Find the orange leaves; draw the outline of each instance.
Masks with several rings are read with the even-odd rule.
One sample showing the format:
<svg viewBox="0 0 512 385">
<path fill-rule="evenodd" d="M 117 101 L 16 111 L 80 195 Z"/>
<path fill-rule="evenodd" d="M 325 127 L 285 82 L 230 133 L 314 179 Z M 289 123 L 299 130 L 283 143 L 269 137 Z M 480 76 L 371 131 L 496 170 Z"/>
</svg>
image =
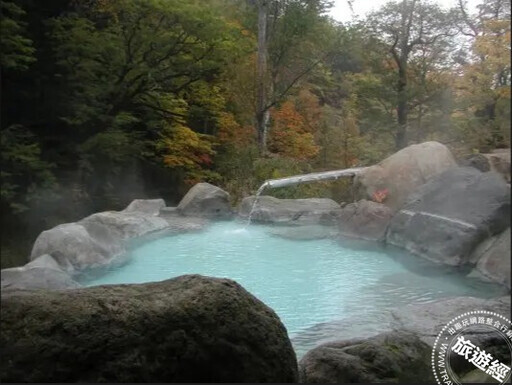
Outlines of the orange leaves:
<svg viewBox="0 0 512 385">
<path fill-rule="evenodd" d="M 272 111 L 272 115 L 273 125 L 270 131 L 269 142 L 269 149 L 273 152 L 278 153 L 284 156 L 301 160 L 311 159 L 319 153 L 319 148 L 315 143 L 312 132 L 308 132 L 308 126 L 304 117 L 297 111 L 294 102 L 288 101 Z"/>
<path fill-rule="evenodd" d="M 388 189 L 385 188 L 380 190 L 375 191 L 372 195 L 372 199 L 376 202 L 381 203 L 386 199 L 389 193 Z"/>
<path fill-rule="evenodd" d="M 217 119 L 217 137 L 220 143 L 225 144 L 231 144 L 237 146 L 247 146 L 252 142 L 254 134 L 254 128 L 249 126 L 241 126 L 235 119 L 234 114 L 226 112 L 221 112 Z"/>
</svg>

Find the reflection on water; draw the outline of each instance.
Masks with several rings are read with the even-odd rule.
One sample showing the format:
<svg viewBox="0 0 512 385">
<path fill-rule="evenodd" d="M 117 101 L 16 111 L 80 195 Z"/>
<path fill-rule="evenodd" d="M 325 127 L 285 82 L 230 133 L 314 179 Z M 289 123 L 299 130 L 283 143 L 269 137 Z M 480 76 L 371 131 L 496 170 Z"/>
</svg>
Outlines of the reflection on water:
<svg viewBox="0 0 512 385">
<path fill-rule="evenodd" d="M 253 225 L 248 227 L 235 222 L 222 222 L 214 224 L 204 231 L 158 238 L 137 246 L 130 251 L 126 263 L 103 271 L 86 274 L 80 280 L 87 286 L 123 283 L 138 283 L 163 280 L 185 274 L 197 274 L 234 279 L 276 311 L 285 325 L 299 356 L 311 348 L 323 342 L 360 336 L 370 336 L 388 329 L 391 308 L 408 304 L 429 302 L 442 297 L 463 295 L 490 297 L 504 291 L 496 286 L 478 283 L 467 279 L 453 269 L 440 267 L 394 249 L 348 247 L 330 239 L 304 241 L 295 241 L 272 236 L 270 226 Z"/>
</svg>

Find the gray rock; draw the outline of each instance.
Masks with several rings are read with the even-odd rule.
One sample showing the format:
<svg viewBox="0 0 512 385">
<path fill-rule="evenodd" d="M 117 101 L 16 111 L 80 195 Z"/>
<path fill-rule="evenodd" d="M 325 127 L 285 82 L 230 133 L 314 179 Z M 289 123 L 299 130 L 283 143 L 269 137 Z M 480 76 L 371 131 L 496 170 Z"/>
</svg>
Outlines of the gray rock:
<svg viewBox="0 0 512 385">
<path fill-rule="evenodd" d="M 493 171 L 502 176 L 507 183 L 510 183 L 511 179 L 510 173 L 511 165 L 511 158 L 510 149 L 504 149 L 500 150 L 495 150 L 490 153 L 478 154 L 472 154 L 463 159 L 460 166 L 468 166 L 473 167 L 483 172 Z"/>
<path fill-rule="evenodd" d="M 341 210 L 341 206 L 331 199 L 321 198 L 295 199 L 280 199 L 269 196 L 259 196 L 251 218 L 252 221 L 257 222 L 300 225 L 313 224 L 335 224 Z M 255 197 L 251 196 L 243 199 L 239 208 L 239 215 L 247 219 L 252 209 Z"/>
<path fill-rule="evenodd" d="M 433 383 L 434 381 L 430 364 L 431 348 L 418 339 L 415 335 L 401 331 L 380 334 L 367 339 L 356 339 L 324 344 L 308 352 L 299 363 L 299 370 L 300 382 L 307 383 L 375 383 L 379 382 L 394 383 Z"/>
<path fill-rule="evenodd" d="M 511 303 L 510 297 L 505 296 L 495 299 L 486 299 L 471 297 L 455 297 L 436 301 L 431 303 L 411 305 L 392 310 L 392 315 L 393 319 L 392 326 L 395 330 L 403 330 L 415 334 L 424 342 L 433 347 L 436 336 L 441 332 L 442 328 L 454 318 L 467 312 L 479 310 L 495 312 L 508 318 L 510 317 Z"/>
<path fill-rule="evenodd" d="M 479 171 L 486 172 L 491 170 L 490 164 L 488 158 L 482 154 L 472 154 L 467 156 L 460 162 L 461 167 L 462 166 L 467 167 L 473 167 L 479 170 Z"/>
<path fill-rule="evenodd" d="M 232 212 L 229 200 L 229 194 L 225 191 L 218 187 L 207 183 L 198 183 L 192 187 L 182 199 L 177 207 L 177 210 L 180 214 L 188 216 L 203 217 L 213 219 L 227 219 L 232 217 Z"/>
<path fill-rule="evenodd" d="M 484 239 L 500 232 L 510 226 L 510 189 L 503 180 L 494 172 L 483 173 L 471 167 L 456 167 L 434 177 L 411 194 L 403 208 L 393 217 L 389 225 L 386 237 L 388 243 L 404 248 L 411 252 L 434 261 L 455 266 L 468 264 L 471 251 Z"/>
<path fill-rule="evenodd" d="M 76 273 L 85 269 L 96 268 L 108 265 L 119 259 L 125 252 L 125 241 L 169 228 L 169 223 L 161 217 L 146 214 L 136 210 L 137 206 L 142 210 L 156 212 L 155 206 L 151 210 L 142 203 L 133 204 L 131 211 L 109 211 L 92 214 L 78 222 L 60 225 L 41 233 L 35 241 L 31 254 L 31 260 L 45 254 L 51 255 L 57 262 L 62 269 L 70 273 Z"/>
<path fill-rule="evenodd" d="M 331 226 L 315 225 L 306 225 L 302 226 L 285 226 L 277 228 L 272 229 L 270 233 L 275 236 L 280 237 L 285 239 L 296 240 L 311 240 L 318 239 L 333 238 L 338 235 L 338 231 Z"/>
<path fill-rule="evenodd" d="M 159 215 L 162 217 L 172 216 L 176 216 L 180 215 L 177 210 L 177 207 L 162 207 L 164 208 L 160 209 Z"/>
<path fill-rule="evenodd" d="M 374 193 L 387 190 L 386 198 L 381 202 L 395 211 L 401 207 L 409 195 L 417 188 L 426 182 L 429 178 L 457 165 L 452 155 L 447 147 L 440 143 L 432 141 L 406 147 L 385 159 L 378 164 L 367 168 L 360 172 L 354 179 L 354 189 L 357 200 L 364 199 L 374 200 Z"/>
<path fill-rule="evenodd" d="M 10 268 L 1 270 L 1 290 L 22 289 L 48 289 L 53 290 L 79 288 L 81 285 L 74 281 L 69 274 L 65 273 L 59 266 L 57 262 L 49 255 L 43 255 L 21 267 Z"/>
<path fill-rule="evenodd" d="M 385 238 L 385 233 L 389 222 L 393 215 L 393 211 L 388 207 L 382 204 L 375 202 L 366 200 L 362 200 L 357 202 L 346 205 L 342 210 L 339 218 L 339 222 L 340 235 L 348 237 L 359 238 L 367 240 L 373 240 L 377 241 Z"/>
<path fill-rule="evenodd" d="M 91 235 L 83 224 L 79 223 L 67 223 L 42 232 L 38 237 L 33 246 L 30 259 L 33 260 L 42 255 L 47 254 L 51 255 L 63 270 L 72 273 L 90 267 L 98 267 L 107 265 L 115 257 L 123 251 L 119 245 L 106 245 L 99 242 Z"/>
<path fill-rule="evenodd" d="M 511 287 L 511 235 L 510 228 L 501 233 L 484 241 L 472 254 L 470 259 L 477 262 L 476 270 L 483 277 L 491 281 L 504 285 L 510 289 Z"/>
<path fill-rule="evenodd" d="M 210 278 L 192 275 L 155 283 L 135 285 L 111 285 L 63 291 L 27 291 L 2 293 L 2 311 L 0 335 L 0 380 L 4 382 L 201 382 L 297 382 L 297 361 L 285 328 L 273 311 L 235 282 L 227 279 Z"/>
<path fill-rule="evenodd" d="M 135 199 L 122 211 L 127 212 L 133 212 L 156 216 L 158 215 L 161 209 L 165 207 L 165 201 L 162 199 Z"/>
<path fill-rule="evenodd" d="M 158 231 L 164 229 L 168 226 L 167 221 L 160 217 L 133 212 L 125 212 L 107 211 L 93 214 L 81 220 L 80 223 L 91 226 L 92 225 L 108 227 L 111 231 L 117 232 L 117 235 L 123 240 L 142 236 L 151 232 Z"/>
<path fill-rule="evenodd" d="M 42 268 L 53 269 L 58 270 L 62 270 L 58 263 L 55 260 L 51 255 L 45 254 L 38 257 L 25 265 L 24 266 L 24 267 L 29 268 L 35 268 L 33 267 Z"/>
<path fill-rule="evenodd" d="M 498 149 L 500 150 L 495 150 L 488 154 L 482 154 L 489 160 L 490 169 L 500 175 L 504 178 L 506 182 L 510 184 L 511 180 L 511 149 Z"/>
</svg>

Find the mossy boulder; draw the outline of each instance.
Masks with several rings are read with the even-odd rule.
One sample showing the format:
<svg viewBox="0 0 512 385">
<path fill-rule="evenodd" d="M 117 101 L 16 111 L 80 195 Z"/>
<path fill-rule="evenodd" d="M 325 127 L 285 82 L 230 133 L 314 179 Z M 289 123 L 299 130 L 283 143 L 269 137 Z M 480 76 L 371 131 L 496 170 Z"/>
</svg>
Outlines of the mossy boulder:
<svg viewBox="0 0 512 385">
<path fill-rule="evenodd" d="M 129 285 L 115 285 L 59 291 L 33 290 L 13 291 L 2 294 L 0 379 L 4 382 L 295 382 L 297 378 L 297 362 L 286 329 L 272 310 L 232 280 L 189 275 L 156 283 Z"/>
<path fill-rule="evenodd" d="M 383 333 L 367 339 L 357 339 L 328 343 L 320 346 L 308 352 L 299 363 L 300 382 L 305 383 L 434 383 L 430 362 L 431 348 L 413 334 L 400 331 L 393 332 Z"/>
</svg>

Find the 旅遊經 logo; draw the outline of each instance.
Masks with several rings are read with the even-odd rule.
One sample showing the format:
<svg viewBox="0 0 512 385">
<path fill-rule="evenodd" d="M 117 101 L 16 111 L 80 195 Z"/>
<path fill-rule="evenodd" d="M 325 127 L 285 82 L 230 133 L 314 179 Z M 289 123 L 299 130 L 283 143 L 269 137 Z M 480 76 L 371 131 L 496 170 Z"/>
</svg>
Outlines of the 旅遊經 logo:
<svg viewBox="0 0 512 385">
<path fill-rule="evenodd" d="M 471 383 L 508 383 L 511 377 L 512 357 L 512 324 L 510 320 L 499 314 L 488 311 L 474 311 L 465 313 L 453 319 L 441 330 L 435 341 L 432 353 L 432 365 L 435 378 L 438 384 L 445 385 Z"/>
</svg>

